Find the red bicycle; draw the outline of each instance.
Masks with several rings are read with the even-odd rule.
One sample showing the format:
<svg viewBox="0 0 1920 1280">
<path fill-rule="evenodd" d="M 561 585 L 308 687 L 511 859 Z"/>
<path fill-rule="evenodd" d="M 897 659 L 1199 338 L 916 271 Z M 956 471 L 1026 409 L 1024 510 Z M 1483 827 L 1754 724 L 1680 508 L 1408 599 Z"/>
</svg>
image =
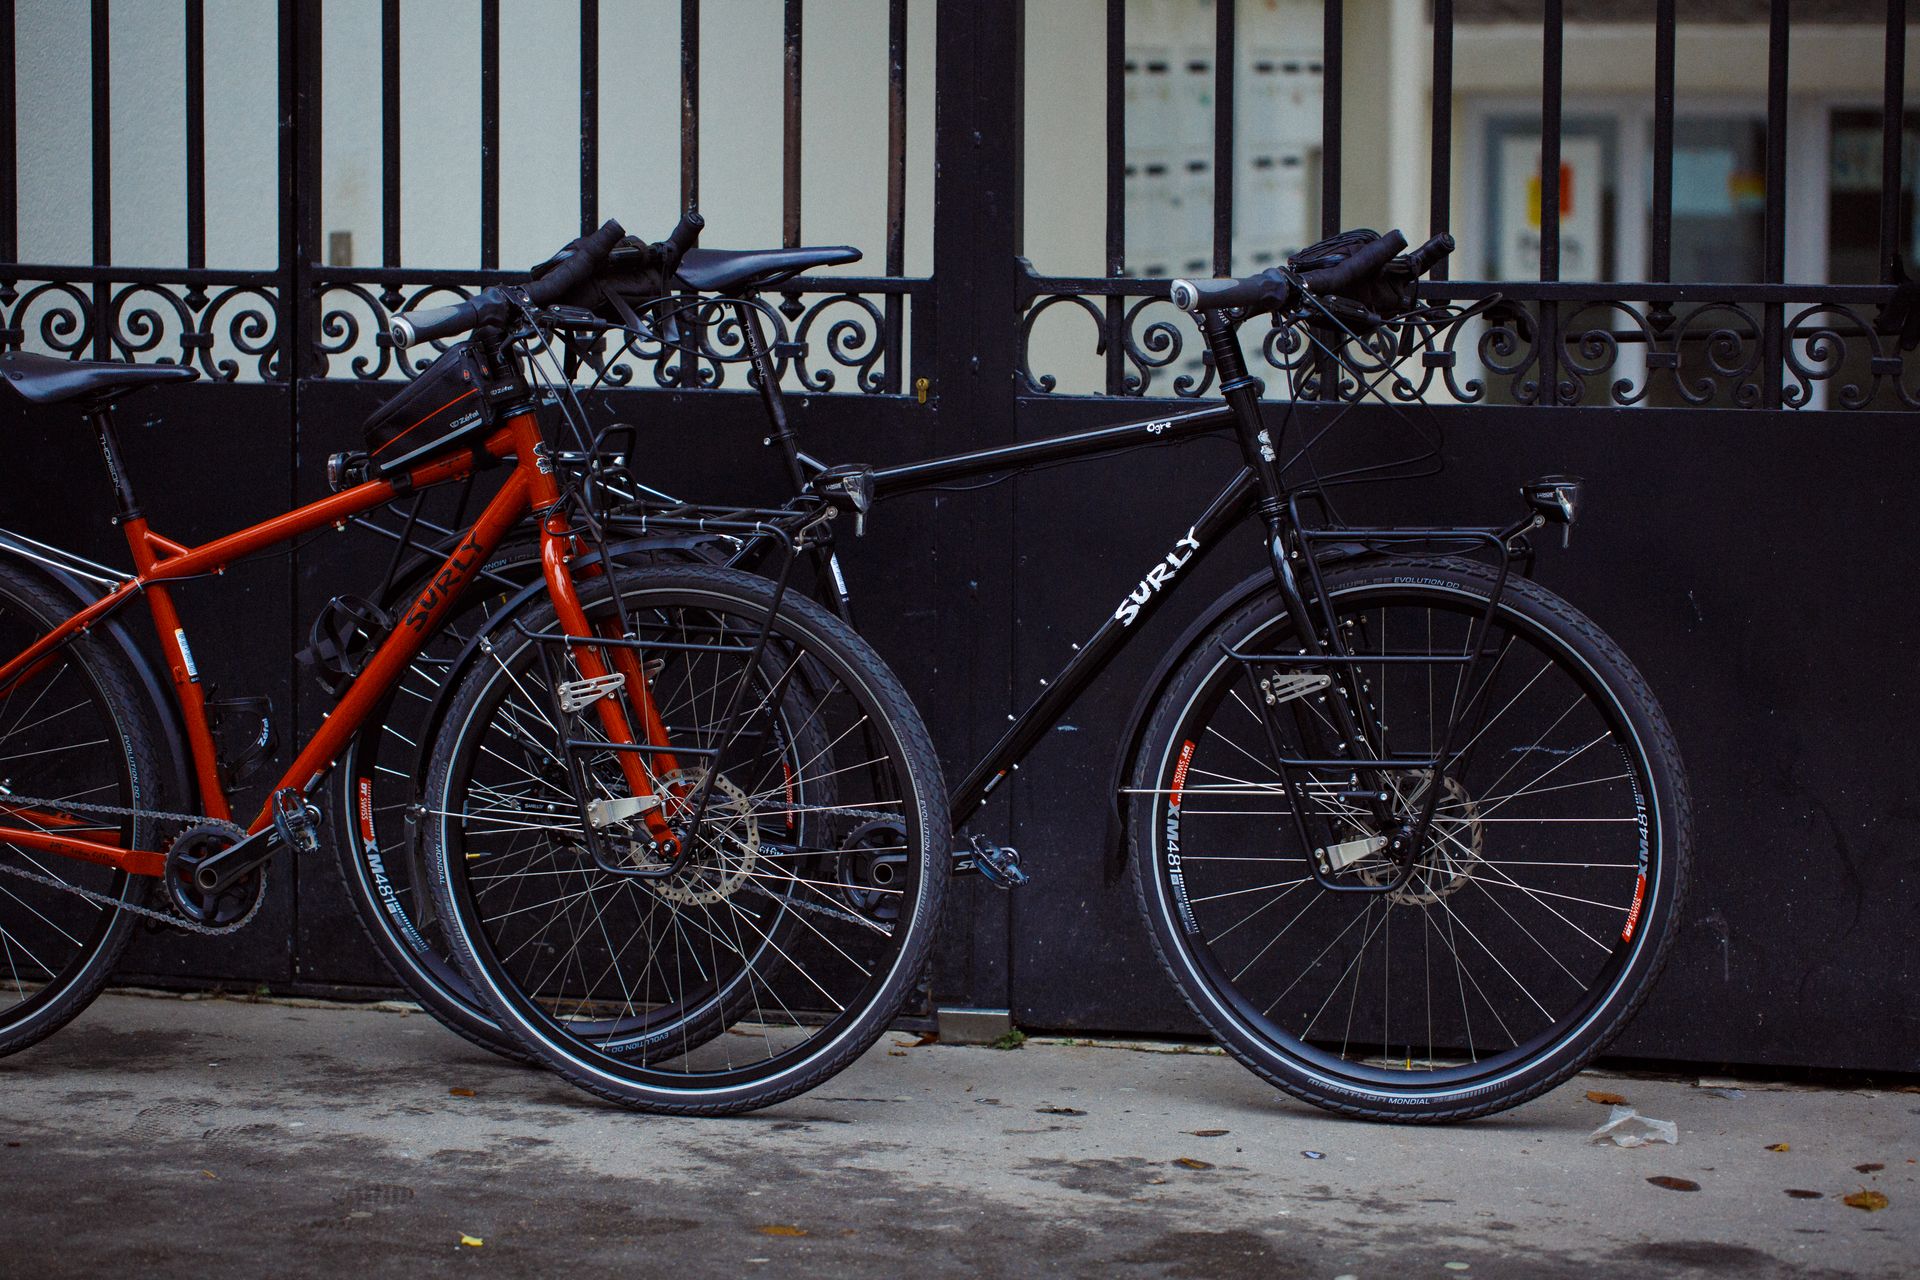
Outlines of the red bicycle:
<svg viewBox="0 0 1920 1280">
<path fill-rule="evenodd" d="M 486 1007 L 513 1003 L 517 1024 L 566 1047 L 579 1084 L 646 1109 L 709 1113 L 765 1105 L 813 1086 L 864 1050 L 899 1010 L 924 964 L 950 867 L 943 783 L 924 725 L 884 662 L 844 624 L 777 580 L 703 563 L 633 565 L 610 553 L 589 496 L 608 460 L 567 405 L 554 336 L 597 325 L 589 312 L 557 305 L 623 254 L 673 258 L 698 230 L 693 218 L 658 246 L 637 245 L 614 222 L 575 242 L 539 279 L 405 319 L 417 341 L 467 333 L 368 423 L 368 451 L 334 459 L 332 496 L 196 547 L 153 530 L 121 463 L 109 406 L 120 396 L 194 371 L 7 355 L 0 371 L 27 400 L 80 407 L 99 438 L 134 572 L 79 608 L 59 566 L 0 560 L 0 725 L 0 1053 L 30 1045 L 70 1020 L 103 986 L 141 916 L 204 934 L 231 931 L 254 918 L 275 853 L 314 854 L 327 826 L 317 796 L 357 738 L 385 716 L 392 693 L 517 528 L 533 522 L 539 583 L 475 628 L 437 677 L 443 690 L 401 819 L 461 833 L 466 862 L 457 878 L 435 871 L 452 945 L 465 990 L 422 967 L 399 973 L 436 1012 L 482 1010 L 461 1030 L 503 1047 Z M 500 465 L 511 469 L 403 608 L 359 623 L 376 637 L 328 718 L 297 752 L 258 813 L 235 818 L 195 656 L 172 591 L 261 551 Z M 142 689 L 157 684 L 115 616 L 139 598 L 149 606 L 190 765 L 186 795 L 169 795 L 165 724 Z M 836 510 L 831 493 L 807 506 L 704 523 L 800 551 Z M 349 775 L 334 813 L 354 813 L 364 845 L 377 847 L 368 781 Z M 426 927 L 353 876 L 363 913 Z M 577 438 L 563 449 L 547 403 Z"/>
</svg>

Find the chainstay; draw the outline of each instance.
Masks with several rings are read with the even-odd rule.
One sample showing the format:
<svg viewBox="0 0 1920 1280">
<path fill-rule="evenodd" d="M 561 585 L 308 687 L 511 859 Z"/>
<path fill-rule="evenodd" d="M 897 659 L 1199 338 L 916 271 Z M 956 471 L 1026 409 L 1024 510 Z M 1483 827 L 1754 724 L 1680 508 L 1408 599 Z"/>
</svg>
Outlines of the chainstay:
<svg viewBox="0 0 1920 1280">
<path fill-rule="evenodd" d="M 67 892 L 109 907 L 124 911 L 196 934 L 211 936 L 226 935 L 242 929 L 254 919 L 264 903 L 266 887 L 266 868 L 262 868 L 261 884 L 253 905 L 245 916 L 236 922 L 221 926 L 207 926 L 173 913 L 133 903 L 49 876 L 0 863 L 0 872 Z"/>
<path fill-rule="evenodd" d="M 46 875 L 0 863 L 0 872 L 85 898 L 98 904 L 121 910 L 192 933 L 209 936 L 221 936 L 241 930 L 255 918 L 265 901 L 267 868 L 261 867 L 261 884 L 251 909 L 239 920 L 223 926 L 207 926 L 172 912 L 133 903 Z M 122 816 L 143 817 L 196 825 L 222 825 L 232 829 L 236 841 L 245 838 L 246 832 L 236 824 L 200 815 L 72 801 L 59 801 L 0 791 L 0 805 L 17 805 Z"/>
</svg>

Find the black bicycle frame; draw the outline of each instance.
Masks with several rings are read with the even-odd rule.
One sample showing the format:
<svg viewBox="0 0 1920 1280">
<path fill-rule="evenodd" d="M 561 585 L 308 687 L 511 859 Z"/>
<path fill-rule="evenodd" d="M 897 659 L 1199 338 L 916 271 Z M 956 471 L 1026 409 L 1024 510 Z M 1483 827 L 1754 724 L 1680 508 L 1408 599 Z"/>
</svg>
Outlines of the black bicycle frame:
<svg viewBox="0 0 1920 1280">
<path fill-rule="evenodd" d="M 1308 809 L 1293 774 L 1295 768 L 1351 770 L 1356 802 L 1372 811 L 1402 872 L 1391 885 L 1368 886 L 1366 891 L 1391 891 L 1412 871 L 1412 855 L 1431 820 L 1437 786 L 1411 822 L 1393 823 L 1382 773 L 1437 766 L 1440 760 L 1387 759 L 1353 718 L 1352 708 L 1364 705 L 1358 661 L 1340 650 L 1337 627 L 1312 548 L 1332 537 L 1394 542 L 1446 539 L 1475 541 L 1511 554 L 1512 529 L 1395 529 L 1330 531 L 1304 528 L 1262 417 L 1260 381 L 1248 374 L 1234 324 L 1219 313 L 1207 313 L 1200 324 L 1221 380 L 1224 403 L 1015 444 L 870 470 L 875 500 L 985 477 L 1232 431 L 1240 443 L 1244 464 L 1159 562 L 1155 563 L 954 789 L 949 806 L 956 833 L 968 824 L 1006 777 L 1176 591 L 1237 524 L 1257 514 L 1266 527 L 1266 556 L 1301 652 L 1278 659 L 1271 655 L 1233 655 L 1246 662 L 1270 662 L 1278 670 L 1323 665 L 1345 694 L 1324 699 L 1336 742 L 1294 710 L 1308 753 L 1291 755 L 1272 744 L 1297 822 Z M 788 421 L 774 361 L 760 330 L 756 303 L 741 301 L 735 307 L 772 429 L 767 442 L 780 446 L 796 486 L 803 489 L 829 466 L 801 450 Z M 813 548 L 836 610 L 851 624 L 851 603 L 829 541 Z M 1493 602 L 1462 659 L 1469 683 L 1482 658 Z M 1315 876 L 1330 887 L 1353 888 L 1322 873 Z M 749 544 L 737 559 L 751 559 L 756 549 Z"/>
</svg>

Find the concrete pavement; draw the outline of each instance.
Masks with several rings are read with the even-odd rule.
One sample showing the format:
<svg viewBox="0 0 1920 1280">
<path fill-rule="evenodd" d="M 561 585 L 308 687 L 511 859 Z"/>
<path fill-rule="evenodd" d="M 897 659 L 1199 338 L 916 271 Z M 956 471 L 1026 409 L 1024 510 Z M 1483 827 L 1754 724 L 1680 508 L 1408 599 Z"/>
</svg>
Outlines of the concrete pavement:
<svg viewBox="0 0 1920 1280">
<path fill-rule="evenodd" d="M 692 1121 L 630 1114 L 464 1044 L 425 1016 L 364 1008 L 109 995 L 52 1040 L 0 1062 L 0 1275 L 237 1274 L 749 1275 L 1399 1277 L 1914 1276 L 1920 1258 L 1920 1092 L 1743 1087 L 1735 1098 L 1684 1081 L 1587 1076 L 1520 1110 L 1463 1126 L 1419 1130 L 1345 1122 L 1283 1098 L 1222 1054 L 1038 1042 L 1016 1051 L 913 1045 L 898 1033 L 817 1092 L 745 1118 Z M 1586 1143 L 1609 1109 L 1586 1099 L 1587 1090 L 1620 1092 L 1644 1114 L 1678 1122 L 1680 1145 L 1621 1150 Z M 1889 1199 L 1878 1213 L 1848 1207 L 1841 1198 L 1864 1187 Z M 1697 1182 L 1697 1192 L 1657 1187 L 1655 1175 Z"/>
</svg>

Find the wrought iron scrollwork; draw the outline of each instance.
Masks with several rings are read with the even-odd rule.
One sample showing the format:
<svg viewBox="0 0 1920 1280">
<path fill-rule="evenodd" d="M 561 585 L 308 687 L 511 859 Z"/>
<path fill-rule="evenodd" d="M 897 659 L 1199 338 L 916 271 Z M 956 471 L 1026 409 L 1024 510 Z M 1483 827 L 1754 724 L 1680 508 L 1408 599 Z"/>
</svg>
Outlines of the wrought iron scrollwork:
<svg viewBox="0 0 1920 1280">
<path fill-rule="evenodd" d="M 191 366 L 213 380 L 236 381 L 244 374 L 265 381 L 279 378 L 280 297 L 277 289 L 267 285 L 144 277 L 106 284 L 66 280 L 0 283 L 0 351 L 28 348 L 59 356 L 164 362 Z"/>
<path fill-rule="evenodd" d="M 1773 394 L 1783 408 L 1920 408 L 1920 375 L 1894 338 L 1880 332 L 1870 302 L 1818 298 L 1819 287 L 1799 302 L 1770 303 L 1712 298 L 1649 302 L 1607 294 L 1599 284 L 1590 296 L 1508 297 L 1474 308 L 1441 306 L 1343 345 L 1337 397 L 1321 390 L 1328 332 L 1298 325 L 1267 329 L 1258 336 L 1260 358 L 1297 396 L 1349 400 L 1377 391 L 1395 402 L 1764 408 Z M 1192 328 L 1151 308 L 1170 303 L 1156 294 L 1112 306 L 1107 282 L 1076 292 L 1077 281 L 1040 279 L 1021 319 L 1019 378 L 1030 394 L 1058 393 L 1065 378 L 1034 368 L 1035 330 L 1049 312 L 1070 310 L 1092 321 L 1094 355 L 1122 354 L 1118 363 L 1109 356 L 1097 385 L 1091 362 L 1072 391 L 1079 394 L 1200 396 L 1212 390 L 1213 371 L 1186 355 L 1199 340 Z M 1768 351 L 1779 350 L 1779 387 L 1768 391 Z M 1067 364 L 1056 324 L 1046 347 L 1052 360 Z M 1169 382 L 1162 370 L 1189 367 Z M 1768 321 L 1780 326 L 1769 342 Z"/>
</svg>

